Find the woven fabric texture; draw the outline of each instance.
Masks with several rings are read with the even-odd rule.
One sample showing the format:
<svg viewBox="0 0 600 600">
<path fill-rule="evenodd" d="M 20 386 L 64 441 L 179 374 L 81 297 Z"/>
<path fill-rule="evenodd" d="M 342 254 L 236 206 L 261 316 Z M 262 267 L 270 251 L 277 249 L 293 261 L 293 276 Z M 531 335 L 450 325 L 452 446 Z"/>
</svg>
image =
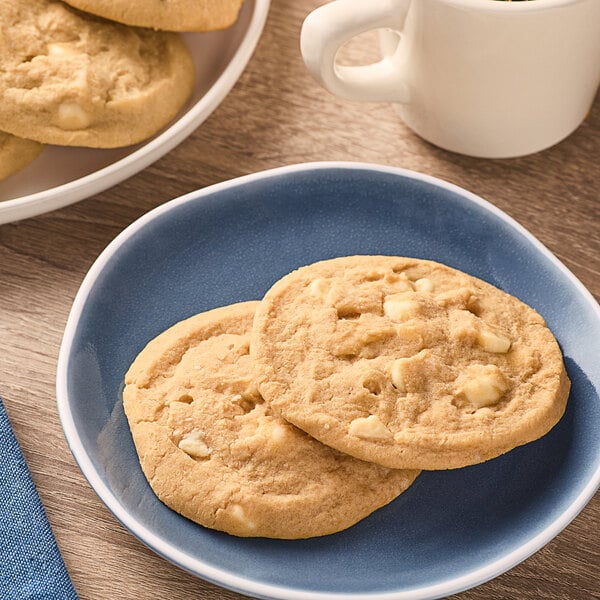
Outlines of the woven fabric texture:
<svg viewBox="0 0 600 600">
<path fill-rule="evenodd" d="M 46 514 L 11 426 L 4 406 L 0 398 L 0 599 L 23 600 L 76 600 L 77 596 L 58 548 Z"/>
</svg>

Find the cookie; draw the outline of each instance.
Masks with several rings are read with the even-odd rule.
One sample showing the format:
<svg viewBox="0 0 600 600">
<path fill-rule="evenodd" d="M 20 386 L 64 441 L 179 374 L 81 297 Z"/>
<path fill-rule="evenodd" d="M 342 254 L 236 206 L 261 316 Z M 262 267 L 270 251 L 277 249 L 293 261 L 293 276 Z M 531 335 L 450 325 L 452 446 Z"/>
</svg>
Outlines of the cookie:
<svg viewBox="0 0 600 600">
<path fill-rule="evenodd" d="M 557 342 L 540 315 L 516 298 L 483 281 L 436 262 L 410 258 L 379 256 L 350 256 L 319 262 L 302 268 L 282 278 L 267 293 L 256 311 L 251 346 L 258 388 L 265 400 L 283 417 L 322 442 L 358 458 L 394 468 L 449 469 L 482 462 L 542 436 L 554 426 L 564 412 L 570 385 Z"/>
<path fill-rule="evenodd" d="M 143 471 L 156 494 L 165 504 L 181 514 L 205 526 L 240 536 L 283 538 L 303 538 L 328 534 L 347 528 L 397 496 L 413 482 L 419 472 L 390 469 L 358 460 L 325 446 L 274 414 L 259 394 L 253 381 L 249 350 L 249 339 L 256 302 L 246 302 L 206 312 L 178 323 L 151 341 L 135 360 L 127 373 L 123 402 Z"/>
<path fill-rule="evenodd" d="M 129 25 L 151 28 L 159 30 L 197 32 L 219 30 L 231 26 L 237 19 L 243 0 L 170 0 L 166 2 L 162 0 L 66 0 L 71 6 L 108 19 Z"/>
<path fill-rule="evenodd" d="M 48 0 L 0 0 L 0 129 L 18 136 L 50 144 L 98 147 L 117 147 L 137 143 L 155 134 L 177 114 L 191 94 L 195 75 L 191 56 L 179 34 L 130 27 L 106 21 L 75 10 L 60 2 Z"/>
<path fill-rule="evenodd" d="M 35 159 L 42 151 L 43 145 L 37 142 L 17 137 L 0 131 L 0 180 L 4 179 L 23 168 Z"/>
</svg>

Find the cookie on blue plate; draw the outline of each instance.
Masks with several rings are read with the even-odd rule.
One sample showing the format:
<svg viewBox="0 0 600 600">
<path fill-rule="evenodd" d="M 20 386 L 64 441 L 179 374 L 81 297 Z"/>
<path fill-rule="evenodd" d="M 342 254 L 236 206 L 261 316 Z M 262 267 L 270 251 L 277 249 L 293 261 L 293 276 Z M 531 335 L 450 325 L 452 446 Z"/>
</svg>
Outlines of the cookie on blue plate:
<svg viewBox="0 0 600 600">
<path fill-rule="evenodd" d="M 254 382 L 249 349 L 250 332 L 257 302 L 246 302 L 202 313 L 176 324 L 149 343 L 134 361 L 126 376 L 123 398 L 124 406 L 143 471 L 156 494 L 169 507 L 202 525 L 243 537 L 303 538 L 329 534 L 347 528 L 395 498 L 410 486 L 418 474 L 416 470 L 395 470 L 358 460 L 322 444 L 281 418 L 263 401 Z"/>
<path fill-rule="evenodd" d="M 448 469 L 482 462 L 545 435 L 559 420 L 565 409 L 570 385 L 557 342 L 540 315 L 518 299 L 481 280 L 437 262 L 413 258 L 382 256 L 350 256 L 323 261 L 301 268 L 283 277 L 268 291 L 256 311 L 251 346 L 259 392 L 272 407 L 286 419 L 324 443 L 356 457 L 393 468 Z"/>
</svg>

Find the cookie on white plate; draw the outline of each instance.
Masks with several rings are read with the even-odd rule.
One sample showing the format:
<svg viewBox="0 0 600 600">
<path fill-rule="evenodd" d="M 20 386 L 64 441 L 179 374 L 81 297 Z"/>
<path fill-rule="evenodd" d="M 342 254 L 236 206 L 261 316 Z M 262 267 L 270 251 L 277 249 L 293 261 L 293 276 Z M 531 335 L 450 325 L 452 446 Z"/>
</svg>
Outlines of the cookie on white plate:
<svg viewBox="0 0 600 600">
<path fill-rule="evenodd" d="M 189 51 L 178 34 L 129 27 L 101 19 L 76 10 L 61 2 L 50 0 L 0 0 L 0 129 L 18 136 L 44 143 L 73 146 L 114 147 L 131 145 L 151 137 L 173 119 L 191 95 L 195 76 L 193 63 Z"/>
<path fill-rule="evenodd" d="M 99 16 L 129 25 L 145 27 L 161 30 L 188 32 L 196 32 L 220 30 L 231 26 L 237 19 L 243 0 L 87 0 L 66 0 L 71 6 Z"/>
</svg>

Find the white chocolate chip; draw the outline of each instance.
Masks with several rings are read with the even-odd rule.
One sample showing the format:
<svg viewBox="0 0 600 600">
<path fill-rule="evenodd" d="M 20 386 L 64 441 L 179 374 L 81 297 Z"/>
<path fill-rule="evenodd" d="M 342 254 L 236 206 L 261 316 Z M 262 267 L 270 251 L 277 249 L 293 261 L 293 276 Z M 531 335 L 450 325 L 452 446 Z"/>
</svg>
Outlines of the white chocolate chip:
<svg viewBox="0 0 600 600">
<path fill-rule="evenodd" d="M 479 408 L 482 407 L 494 404 L 499 400 L 501 394 L 500 390 L 493 382 L 486 378 L 479 378 L 464 384 L 462 391 L 469 403 Z"/>
<path fill-rule="evenodd" d="M 506 353 L 510 350 L 511 343 L 510 339 L 503 335 L 495 332 L 488 328 L 484 328 L 477 333 L 477 341 L 484 351 L 495 353 Z"/>
<path fill-rule="evenodd" d="M 64 102 L 58 107 L 57 123 L 59 127 L 65 130 L 77 130 L 84 129 L 90 125 L 91 120 L 88 114 L 84 111 L 80 105 L 74 102 Z"/>
<path fill-rule="evenodd" d="M 450 332 L 452 337 L 459 339 L 464 338 L 468 338 L 475 341 L 483 350 L 493 353 L 507 353 L 511 346 L 511 340 L 505 335 L 493 329 L 468 310 L 459 309 L 451 311 L 450 316 Z"/>
<path fill-rule="evenodd" d="M 414 286 L 417 291 L 426 293 L 430 293 L 434 291 L 434 284 L 430 279 L 426 278 L 420 278 L 414 282 Z"/>
<path fill-rule="evenodd" d="M 380 420 L 376 415 L 371 415 L 368 417 L 362 417 L 354 419 L 350 424 L 349 429 L 349 434 L 365 439 L 389 439 L 393 437 L 391 432 Z"/>
<path fill-rule="evenodd" d="M 466 371 L 462 373 L 457 382 L 457 392 L 464 397 L 469 404 L 475 408 L 480 408 L 496 404 L 500 399 L 508 387 L 504 376 L 501 370 L 495 365 L 480 365 L 471 365 Z"/>
<path fill-rule="evenodd" d="M 409 363 L 409 359 L 401 358 L 394 361 L 391 366 L 391 376 L 392 382 L 395 388 L 402 392 L 406 392 L 407 367 Z"/>
<path fill-rule="evenodd" d="M 271 433 L 271 438 L 275 444 L 281 444 L 287 436 L 287 429 L 285 426 L 276 423 L 273 427 Z"/>
<path fill-rule="evenodd" d="M 187 435 L 179 442 L 178 447 L 184 452 L 193 458 L 206 458 L 211 455 L 212 450 L 206 445 L 199 431 L 193 431 Z"/>
<path fill-rule="evenodd" d="M 309 294 L 314 297 L 320 297 L 324 295 L 327 291 L 329 287 L 326 280 L 322 278 L 317 278 L 310 283 L 309 288 Z"/>
<path fill-rule="evenodd" d="M 256 524 L 248 518 L 244 509 L 240 504 L 231 504 L 227 509 L 227 511 L 232 518 L 236 520 L 239 524 L 244 526 L 248 531 L 256 528 Z"/>
<path fill-rule="evenodd" d="M 407 320 L 416 315 L 420 310 L 420 304 L 416 301 L 405 297 L 405 294 L 394 295 L 386 296 L 383 304 L 384 314 L 392 320 L 398 322 Z"/>
<path fill-rule="evenodd" d="M 67 43 L 61 43 L 57 42 L 55 43 L 49 43 L 47 47 L 47 52 L 48 56 L 62 57 L 73 56 L 77 54 L 72 45 Z"/>
<path fill-rule="evenodd" d="M 411 391 L 416 391 L 422 388 L 426 383 L 427 376 L 431 376 L 433 365 L 431 358 L 431 354 L 429 350 L 424 349 L 409 357 L 404 357 L 394 360 L 390 365 L 390 375 L 393 386 L 401 393 L 405 393 Z"/>
</svg>

